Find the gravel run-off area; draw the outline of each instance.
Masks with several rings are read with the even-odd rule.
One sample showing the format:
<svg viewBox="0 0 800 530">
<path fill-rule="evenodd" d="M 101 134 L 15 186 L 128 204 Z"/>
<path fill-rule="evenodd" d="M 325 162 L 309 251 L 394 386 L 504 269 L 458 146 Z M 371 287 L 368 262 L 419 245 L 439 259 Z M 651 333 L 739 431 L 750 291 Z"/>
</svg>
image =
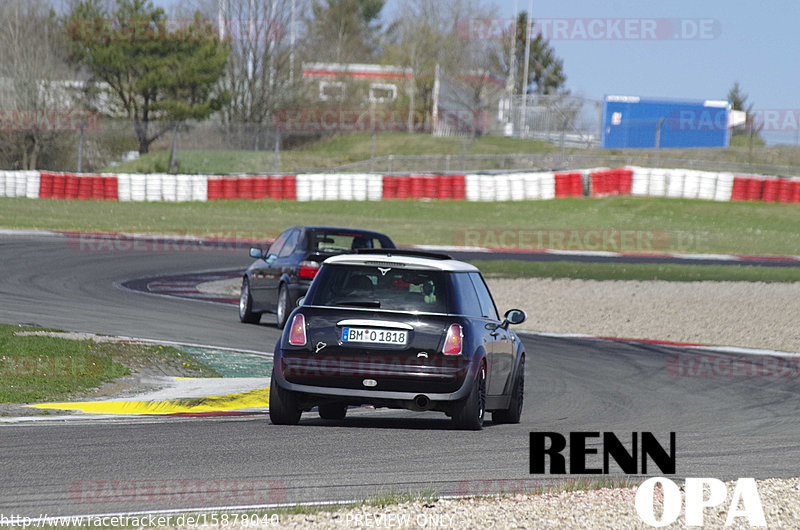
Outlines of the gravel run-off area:
<svg viewBox="0 0 800 530">
<path fill-rule="evenodd" d="M 770 349 L 800 354 L 800 283 L 625 281 L 606 281 L 563 279 L 489 279 L 488 283 L 500 312 L 513 308 L 524 309 L 529 320 L 514 329 L 555 333 L 577 333 L 601 336 L 660 340 L 723 346 Z M 238 298 L 241 280 L 233 279 L 206 283 L 198 286 L 201 291 Z"/>
</svg>

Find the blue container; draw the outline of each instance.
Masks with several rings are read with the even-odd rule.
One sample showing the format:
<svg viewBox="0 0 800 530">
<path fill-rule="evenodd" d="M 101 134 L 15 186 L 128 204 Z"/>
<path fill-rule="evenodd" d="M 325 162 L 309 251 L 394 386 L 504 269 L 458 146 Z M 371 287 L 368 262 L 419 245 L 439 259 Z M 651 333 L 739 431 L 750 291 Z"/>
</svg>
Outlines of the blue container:
<svg viewBox="0 0 800 530">
<path fill-rule="evenodd" d="M 728 126 L 730 110 L 730 105 L 727 101 L 713 100 L 686 100 L 646 99 L 635 96 L 606 96 L 603 105 L 601 144 L 603 148 L 656 148 L 657 134 L 660 128 L 659 148 L 724 147 L 729 146 L 730 130 Z"/>
</svg>

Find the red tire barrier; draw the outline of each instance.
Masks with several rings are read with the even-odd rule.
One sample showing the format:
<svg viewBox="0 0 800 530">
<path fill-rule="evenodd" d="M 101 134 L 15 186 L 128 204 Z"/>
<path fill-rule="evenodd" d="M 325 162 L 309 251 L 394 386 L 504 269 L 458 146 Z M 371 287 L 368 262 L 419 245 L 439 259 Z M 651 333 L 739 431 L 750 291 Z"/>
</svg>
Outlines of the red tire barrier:
<svg viewBox="0 0 800 530">
<path fill-rule="evenodd" d="M 763 180 L 759 178 L 750 176 L 747 189 L 747 200 L 752 201 L 758 201 L 762 199 Z"/>
<path fill-rule="evenodd" d="M 272 176 L 268 178 L 268 197 L 275 200 L 279 200 L 283 198 L 283 177 L 279 176 Z"/>
<path fill-rule="evenodd" d="M 91 199 L 96 200 L 105 200 L 105 194 L 103 177 L 99 176 L 92 176 L 90 177 L 83 177 L 91 179 Z"/>
<path fill-rule="evenodd" d="M 766 202 L 777 202 L 780 188 L 780 183 L 779 179 L 765 179 L 763 185 L 763 200 Z"/>
<path fill-rule="evenodd" d="M 600 170 L 591 173 L 591 191 L 593 197 L 601 197 L 608 194 L 608 175 L 611 170 Z"/>
<path fill-rule="evenodd" d="M 223 198 L 223 188 L 222 179 L 218 178 L 209 178 L 207 188 L 207 196 L 208 200 L 217 200 Z"/>
<path fill-rule="evenodd" d="M 399 199 L 406 199 L 411 197 L 411 177 L 407 176 L 396 177 L 397 181 L 396 197 Z"/>
<path fill-rule="evenodd" d="M 52 198 L 59 199 L 64 199 L 66 192 L 66 176 L 63 174 L 54 174 L 53 181 Z"/>
<path fill-rule="evenodd" d="M 747 199 L 748 194 L 748 190 L 749 178 L 741 176 L 736 175 L 734 177 L 731 195 L 731 201 L 743 201 Z"/>
<path fill-rule="evenodd" d="M 423 177 L 423 198 L 437 198 L 438 194 L 439 184 L 439 175 L 427 175 Z"/>
<path fill-rule="evenodd" d="M 257 200 L 262 199 L 269 196 L 269 185 L 270 177 L 255 177 L 253 180 L 253 199 Z"/>
<path fill-rule="evenodd" d="M 92 193 L 93 181 L 92 177 L 87 177 L 83 176 L 78 178 L 78 193 L 77 198 L 81 200 L 87 200 L 92 197 Z"/>
<path fill-rule="evenodd" d="M 253 179 L 249 177 L 243 177 L 237 179 L 237 197 L 243 199 L 248 199 L 252 200 L 254 198 L 253 185 Z"/>
<path fill-rule="evenodd" d="M 790 179 L 786 178 L 780 179 L 778 194 L 778 201 L 781 203 L 788 203 L 792 202 L 793 188 L 793 183 Z"/>
<path fill-rule="evenodd" d="M 282 198 L 289 200 L 296 200 L 296 176 L 282 176 L 284 177 L 277 177 L 282 180 Z"/>
<path fill-rule="evenodd" d="M 103 178 L 104 198 L 106 200 L 118 200 L 118 180 L 116 176 L 108 176 Z"/>
<path fill-rule="evenodd" d="M 556 198 L 569 197 L 577 196 L 578 197 L 582 196 L 582 183 L 581 174 L 573 172 L 574 173 L 555 173 L 555 194 Z"/>
<path fill-rule="evenodd" d="M 67 174 L 65 177 L 65 190 L 64 199 L 78 199 L 79 179 L 76 175 L 71 174 Z"/>
<path fill-rule="evenodd" d="M 412 175 L 410 178 L 410 194 L 411 198 L 418 199 L 423 198 L 425 189 L 424 184 L 424 175 Z"/>
<path fill-rule="evenodd" d="M 601 170 L 590 173 L 592 197 L 599 197 L 615 195 L 630 195 L 632 186 L 633 174 L 633 170 L 622 168 L 617 169 Z M 571 196 L 582 196 L 582 181 L 573 177 L 570 184 Z"/>
<path fill-rule="evenodd" d="M 237 198 L 237 183 L 238 179 L 234 177 L 222 177 L 222 198 L 227 199 L 233 199 Z"/>
<path fill-rule="evenodd" d="M 39 198 L 53 198 L 54 181 L 56 174 L 50 172 L 40 171 L 40 179 Z"/>
<path fill-rule="evenodd" d="M 451 175 L 451 185 L 452 187 L 451 198 L 457 200 L 466 200 L 466 181 L 464 175 Z"/>
<path fill-rule="evenodd" d="M 448 175 L 437 175 L 438 183 L 438 187 L 437 191 L 436 198 L 442 200 L 448 200 L 452 198 L 452 176 Z"/>
<path fill-rule="evenodd" d="M 382 199 L 393 199 L 397 197 L 398 177 L 388 176 L 383 176 L 382 181 Z"/>
<path fill-rule="evenodd" d="M 792 192 L 792 202 L 795 203 L 800 203 L 800 179 L 796 179 L 792 181 L 793 194 Z"/>
</svg>

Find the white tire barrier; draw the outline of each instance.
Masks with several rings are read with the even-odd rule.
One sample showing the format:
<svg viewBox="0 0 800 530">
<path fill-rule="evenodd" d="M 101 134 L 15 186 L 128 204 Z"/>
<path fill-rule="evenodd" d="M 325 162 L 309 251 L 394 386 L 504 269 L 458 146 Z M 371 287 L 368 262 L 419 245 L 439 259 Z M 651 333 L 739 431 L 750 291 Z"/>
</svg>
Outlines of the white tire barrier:
<svg viewBox="0 0 800 530">
<path fill-rule="evenodd" d="M 121 201 L 127 202 L 132 200 L 132 190 L 131 185 L 132 179 L 132 175 L 128 174 L 117 174 L 118 186 L 118 200 Z"/>
</svg>

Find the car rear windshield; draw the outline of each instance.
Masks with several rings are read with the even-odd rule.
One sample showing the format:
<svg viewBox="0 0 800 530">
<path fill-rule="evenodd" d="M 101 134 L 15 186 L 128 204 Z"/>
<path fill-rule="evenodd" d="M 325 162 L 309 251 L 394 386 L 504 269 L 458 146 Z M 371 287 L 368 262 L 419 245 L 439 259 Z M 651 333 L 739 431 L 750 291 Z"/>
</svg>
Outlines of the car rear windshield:
<svg viewBox="0 0 800 530">
<path fill-rule="evenodd" d="M 338 265 L 324 265 L 307 296 L 306 304 L 324 306 L 376 308 L 390 310 L 447 313 L 446 275 L 443 271 L 410 269 L 398 267 Z"/>
<path fill-rule="evenodd" d="M 313 252 L 330 253 L 335 253 L 367 248 L 393 248 L 388 238 L 381 238 L 377 237 L 373 234 L 364 234 L 356 232 L 338 231 L 315 231 L 310 233 L 309 250 Z"/>
</svg>

